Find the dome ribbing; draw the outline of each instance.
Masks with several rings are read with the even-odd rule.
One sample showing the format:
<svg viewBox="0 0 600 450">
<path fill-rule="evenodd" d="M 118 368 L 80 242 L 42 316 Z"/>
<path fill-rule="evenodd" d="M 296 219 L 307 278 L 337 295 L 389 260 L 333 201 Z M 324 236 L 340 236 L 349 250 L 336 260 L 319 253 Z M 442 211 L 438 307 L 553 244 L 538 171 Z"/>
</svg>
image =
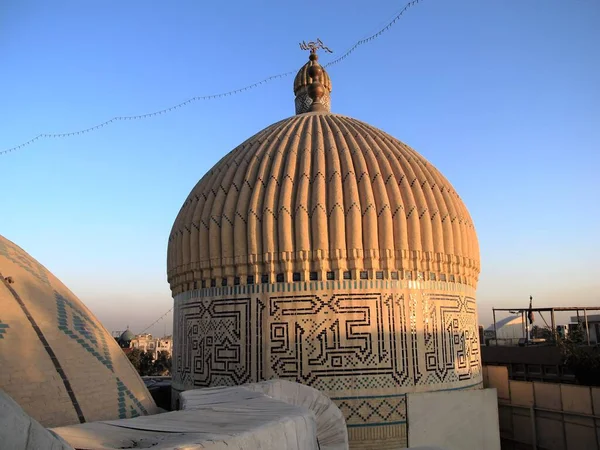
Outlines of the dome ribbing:
<svg viewBox="0 0 600 450">
<path fill-rule="evenodd" d="M 301 67 L 294 80 L 294 94 L 297 95 L 299 91 L 308 86 L 312 83 L 312 79 L 308 73 L 308 69 L 313 65 L 312 61 L 308 61 L 305 65 Z M 329 93 L 332 91 L 332 87 L 331 80 L 327 72 L 323 68 L 323 74 L 321 80 L 321 82 L 326 89 Z"/>
<path fill-rule="evenodd" d="M 286 119 L 263 130 L 229 153 L 199 181 L 184 203 L 175 222 L 169 239 L 168 258 L 168 278 L 174 295 L 195 288 L 247 283 L 249 276 L 256 280 L 265 274 L 272 283 L 279 276 L 286 281 L 308 280 L 316 272 L 319 279 L 325 279 L 331 271 L 340 280 L 348 271 L 355 280 L 360 272 L 384 272 L 379 276 L 460 282 L 476 287 L 479 271 L 479 249 L 473 223 L 465 206 L 446 178 L 416 151 L 380 130 L 355 119 L 328 113 L 307 113 Z"/>
</svg>

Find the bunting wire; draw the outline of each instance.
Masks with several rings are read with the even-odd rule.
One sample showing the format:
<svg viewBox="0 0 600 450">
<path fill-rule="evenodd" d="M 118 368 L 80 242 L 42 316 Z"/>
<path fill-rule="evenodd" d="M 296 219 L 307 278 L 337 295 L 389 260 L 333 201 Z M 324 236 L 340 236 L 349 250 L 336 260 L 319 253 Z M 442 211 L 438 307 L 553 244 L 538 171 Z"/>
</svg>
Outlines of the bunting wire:
<svg viewBox="0 0 600 450">
<path fill-rule="evenodd" d="M 148 326 L 142 330 L 139 334 L 142 334 L 156 324 L 161 320 L 166 317 L 169 313 L 173 311 L 173 307 L 170 309 L 165 313 L 153 322 Z"/>
<path fill-rule="evenodd" d="M 66 133 L 42 133 L 31 139 L 19 145 L 0 151 L 0 156 L 19 150 L 34 143 L 40 139 L 53 138 L 64 138 L 88 133 L 102 128 L 118 121 L 135 120 L 145 119 L 165 114 L 186 106 L 194 102 L 212 100 L 242 93 L 261 86 L 277 79 L 285 78 L 297 72 L 297 69 L 283 73 L 270 76 L 258 82 L 228 92 L 217 94 L 201 96 L 196 96 L 176 105 L 157 111 L 139 115 L 121 116 L 116 116 L 106 121 L 91 127 L 77 131 Z M 402 10 L 397 14 L 393 18 L 387 25 L 374 34 L 358 41 L 347 51 L 341 56 L 327 63 L 322 67 L 329 67 L 338 64 L 354 52 L 357 48 L 378 38 L 392 27 L 404 14 L 409 9 L 424 0 L 412 0 L 404 6 Z"/>
<path fill-rule="evenodd" d="M 197 101 L 216 99 L 241 93 L 260 86 L 269 82 L 275 79 L 287 77 L 295 72 L 293 70 L 288 72 L 271 76 L 259 82 L 254 83 L 245 87 L 224 93 L 202 96 L 196 96 L 174 106 L 157 111 L 140 115 L 122 116 L 116 116 L 100 124 L 78 131 L 67 133 L 43 133 L 17 146 L 1 151 L 0 155 L 2 155 L 15 151 L 32 144 L 40 139 L 47 138 L 63 138 L 83 134 L 100 129 L 113 123 L 119 121 L 144 119 L 168 113 Z"/>
<path fill-rule="evenodd" d="M 347 51 L 341 56 L 325 64 L 323 67 L 329 67 L 337 64 L 342 61 L 355 51 L 359 47 L 376 39 L 380 37 L 384 33 L 390 29 L 404 14 L 408 9 L 424 0 L 413 0 L 405 5 L 403 9 L 397 14 L 393 18 L 387 25 L 374 34 L 366 38 L 362 39 L 358 41 Z"/>
</svg>

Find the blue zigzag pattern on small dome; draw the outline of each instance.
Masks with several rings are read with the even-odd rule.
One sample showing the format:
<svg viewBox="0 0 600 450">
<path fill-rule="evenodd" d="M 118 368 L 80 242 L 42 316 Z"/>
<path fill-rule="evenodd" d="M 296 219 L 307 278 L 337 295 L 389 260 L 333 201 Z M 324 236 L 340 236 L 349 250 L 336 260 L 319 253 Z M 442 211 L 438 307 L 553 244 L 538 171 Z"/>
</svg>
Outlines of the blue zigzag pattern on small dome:
<svg viewBox="0 0 600 450">
<path fill-rule="evenodd" d="M 8 328 L 10 328 L 8 324 L 4 323 L 0 320 L 0 339 L 2 339 L 4 338 L 4 334 L 6 334 Z"/>
<path fill-rule="evenodd" d="M 78 343 L 101 363 L 110 370 L 114 372 L 113 365 L 108 346 L 105 338 L 104 333 L 85 311 L 80 309 L 65 297 L 55 291 L 54 293 L 57 307 L 57 313 L 58 329 Z"/>
<path fill-rule="evenodd" d="M 143 415 L 149 414 L 143 405 L 117 376 L 118 404 L 119 419 L 134 418 Z M 127 408 L 128 398 L 129 400 L 129 408 Z"/>
<path fill-rule="evenodd" d="M 31 274 L 43 283 L 50 286 L 50 283 L 45 268 L 39 263 L 10 242 L 0 239 L 0 254 Z"/>
</svg>

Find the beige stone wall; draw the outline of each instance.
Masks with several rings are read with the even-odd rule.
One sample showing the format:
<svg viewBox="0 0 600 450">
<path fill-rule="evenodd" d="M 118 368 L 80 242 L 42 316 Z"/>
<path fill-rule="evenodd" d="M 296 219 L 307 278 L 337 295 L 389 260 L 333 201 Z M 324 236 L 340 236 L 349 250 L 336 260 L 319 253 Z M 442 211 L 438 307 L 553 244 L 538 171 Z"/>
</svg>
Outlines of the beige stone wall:
<svg viewBox="0 0 600 450">
<path fill-rule="evenodd" d="M 379 448 L 395 448 L 406 443 L 406 393 L 481 387 L 482 380 L 474 288 L 456 283 L 426 281 L 346 280 L 342 281 L 248 285 L 202 289 L 179 294 L 175 298 L 174 327 L 174 363 L 173 388 L 177 391 L 210 386 L 233 385 L 275 378 L 288 379 L 312 386 L 330 395 L 345 415 L 353 448 L 370 448 L 375 442 Z"/>
<path fill-rule="evenodd" d="M 123 418 L 156 412 L 156 406 L 141 379 L 111 335 L 84 305 L 56 278 L 40 264 L 20 248 L 0 236 L 0 335 L 0 388 L 10 396 L 31 416 L 47 427 L 101 420 Z"/>
<path fill-rule="evenodd" d="M 440 392 L 418 393 L 407 394 L 407 408 L 410 425 L 408 432 L 408 448 L 423 448 L 429 446 L 446 450 L 501 450 L 498 420 L 497 394 L 495 389 L 472 389 L 470 390 L 456 390 Z"/>
<path fill-rule="evenodd" d="M 600 388 L 556 383 L 532 382 L 509 380 L 507 368 L 502 366 L 484 366 L 483 371 L 485 385 L 497 389 L 499 407 L 500 429 L 504 449 L 518 449 L 533 448 L 555 450 L 600 450 Z"/>
</svg>

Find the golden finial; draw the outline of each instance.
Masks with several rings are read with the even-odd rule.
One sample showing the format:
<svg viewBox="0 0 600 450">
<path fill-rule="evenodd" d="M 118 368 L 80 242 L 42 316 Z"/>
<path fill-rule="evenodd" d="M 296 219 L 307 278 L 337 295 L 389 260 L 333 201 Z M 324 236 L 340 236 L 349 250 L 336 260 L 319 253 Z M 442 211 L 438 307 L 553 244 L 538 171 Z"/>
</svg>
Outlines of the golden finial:
<svg viewBox="0 0 600 450">
<path fill-rule="evenodd" d="M 331 91 L 329 84 L 329 80 L 323 69 L 319 64 L 317 50 L 322 50 L 329 53 L 334 53 L 318 37 L 315 41 L 304 41 L 299 44 L 301 50 L 310 50 L 309 62 L 302 67 L 299 72 L 294 83 L 294 92 L 296 95 L 296 113 L 299 114 L 307 112 L 329 112 L 329 95 L 327 91 Z M 324 76 L 327 80 L 328 86 L 327 89 L 323 84 Z"/>
</svg>

